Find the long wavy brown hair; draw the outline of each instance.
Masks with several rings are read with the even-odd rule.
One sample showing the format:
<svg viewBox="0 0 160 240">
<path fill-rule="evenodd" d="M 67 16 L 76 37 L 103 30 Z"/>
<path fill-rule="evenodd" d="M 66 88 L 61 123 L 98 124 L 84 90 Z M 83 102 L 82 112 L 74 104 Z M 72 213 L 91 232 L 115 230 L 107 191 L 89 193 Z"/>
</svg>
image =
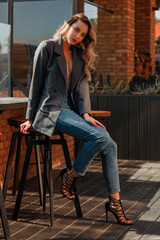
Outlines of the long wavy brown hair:
<svg viewBox="0 0 160 240">
<path fill-rule="evenodd" d="M 96 45 L 97 39 L 97 38 L 94 26 L 93 25 L 85 15 L 84 13 L 79 13 L 74 15 L 69 19 L 70 20 L 64 22 L 64 23 L 56 32 L 53 36 L 53 39 L 55 39 L 60 36 L 62 36 L 69 30 L 70 26 L 79 20 L 88 25 L 88 32 L 87 34 L 81 42 L 75 45 L 77 47 L 83 49 L 83 56 L 82 56 L 85 62 L 85 66 L 84 70 L 88 80 L 89 82 L 91 79 L 91 73 L 94 72 L 95 68 L 95 59 L 97 55 L 97 54 L 94 49 Z"/>
</svg>

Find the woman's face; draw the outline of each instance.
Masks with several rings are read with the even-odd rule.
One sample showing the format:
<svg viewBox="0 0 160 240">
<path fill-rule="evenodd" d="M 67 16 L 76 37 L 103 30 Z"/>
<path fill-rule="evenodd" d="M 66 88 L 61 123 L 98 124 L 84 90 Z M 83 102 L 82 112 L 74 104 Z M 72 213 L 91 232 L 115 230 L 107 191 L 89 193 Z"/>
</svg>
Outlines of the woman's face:
<svg viewBox="0 0 160 240">
<path fill-rule="evenodd" d="M 74 45 L 77 44 L 82 41 L 87 34 L 88 32 L 88 25 L 84 23 L 80 20 L 78 20 L 78 21 L 72 24 L 66 34 L 66 39 L 70 45 Z"/>
</svg>

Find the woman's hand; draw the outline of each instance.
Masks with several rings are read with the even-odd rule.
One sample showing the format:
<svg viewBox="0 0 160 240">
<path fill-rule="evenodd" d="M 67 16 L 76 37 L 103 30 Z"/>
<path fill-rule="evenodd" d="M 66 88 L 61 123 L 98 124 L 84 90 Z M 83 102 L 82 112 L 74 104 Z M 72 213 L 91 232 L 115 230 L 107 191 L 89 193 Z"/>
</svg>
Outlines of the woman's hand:
<svg viewBox="0 0 160 240">
<path fill-rule="evenodd" d="M 88 122 L 92 124 L 96 127 L 98 126 L 96 125 L 98 125 L 105 129 L 106 131 L 106 127 L 101 123 L 97 120 L 92 117 L 87 113 L 84 113 L 83 116 L 84 119 Z"/>
<path fill-rule="evenodd" d="M 20 131 L 24 134 L 28 134 L 30 133 L 26 131 L 31 127 L 32 123 L 32 121 L 31 120 L 27 120 L 27 121 L 21 124 L 20 127 Z"/>
</svg>

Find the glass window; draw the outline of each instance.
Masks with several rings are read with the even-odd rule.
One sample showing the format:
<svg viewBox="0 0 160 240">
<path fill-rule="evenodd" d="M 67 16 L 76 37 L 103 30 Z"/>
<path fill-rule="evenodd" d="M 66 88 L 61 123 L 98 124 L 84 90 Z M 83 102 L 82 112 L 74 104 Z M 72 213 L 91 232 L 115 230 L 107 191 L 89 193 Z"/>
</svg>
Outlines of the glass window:
<svg viewBox="0 0 160 240">
<path fill-rule="evenodd" d="M 85 2 L 84 5 L 84 12 L 85 14 L 93 24 L 96 30 L 97 30 L 98 13 L 98 9 L 97 7 Z"/>
<path fill-rule="evenodd" d="M 8 18 L 7 20 L 8 13 L 7 15 L 8 9 L 8 7 L 7 0 L 6 1 L 4 0 L 0 0 L 0 22 L 3 23 L 8 23 Z"/>
<path fill-rule="evenodd" d="M 10 78 L 10 31 L 11 33 L 10 25 L 2 23 L 0 23 L 0 97 L 3 97 L 8 96 L 8 85 Z"/>
<path fill-rule="evenodd" d="M 13 65 L 12 63 L 13 75 L 23 84 L 29 86 L 31 78 L 32 68 L 32 63 L 35 50 L 38 44 L 42 41 L 51 38 L 53 34 L 59 26 L 63 24 L 65 19 L 66 20 L 71 17 L 71 0 L 53 0 L 41 1 L 43 0 L 35 1 L 31 1 L 14 1 L 14 19 L 13 34 L 14 32 L 13 39 Z"/>
<path fill-rule="evenodd" d="M 112 48 L 113 43 L 112 34 L 112 14 L 102 7 L 97 5 L 94 5 L 94 3 L 89 3 L 89 1 L 85 1 L 87 2 L 84 2 L 84 12 L 89 19 L 93 24 L 95 27 L 97 34 L 97 43 L 96 50 L 99 56 L 98 61 L 96 65 L 96 70 L 93 76 L 91 77 L 93 77 L 92 81 L 95 82 L 99 81 L 99 86 L 103 85 L 105 83 L 110 81 L 110 78 L 114 78 L 116 73 L 112 62 L 113 46 Z M 110 9 L 110 6 L 105 6 L 109 9 Z"/>
</svg>

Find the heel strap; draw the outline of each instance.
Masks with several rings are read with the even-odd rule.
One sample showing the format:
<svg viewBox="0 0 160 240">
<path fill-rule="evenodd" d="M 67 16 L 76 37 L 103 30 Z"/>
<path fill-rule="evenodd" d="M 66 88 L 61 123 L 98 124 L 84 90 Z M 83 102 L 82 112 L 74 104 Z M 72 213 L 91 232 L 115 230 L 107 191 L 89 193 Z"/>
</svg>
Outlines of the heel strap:
<svg viewBox="0 0 160 240">
<path fill-rule="evenodd" d="M 116 199 L 112 197 L 109 195 L 109 201 L 116 204 L 120 204 L 122 208 L 122 204 L 120 199 Z"/>
<path fill-rule="evenodd" d="M 119 212 L 120 215 L 124 217 L 125 217 L 125 215 L 123 207 L 120 199 L 118 200 L 110 196 L 109 195 L 109 200 L 111 205 L 114 206 L 116 212 Z"/>
</svg>

